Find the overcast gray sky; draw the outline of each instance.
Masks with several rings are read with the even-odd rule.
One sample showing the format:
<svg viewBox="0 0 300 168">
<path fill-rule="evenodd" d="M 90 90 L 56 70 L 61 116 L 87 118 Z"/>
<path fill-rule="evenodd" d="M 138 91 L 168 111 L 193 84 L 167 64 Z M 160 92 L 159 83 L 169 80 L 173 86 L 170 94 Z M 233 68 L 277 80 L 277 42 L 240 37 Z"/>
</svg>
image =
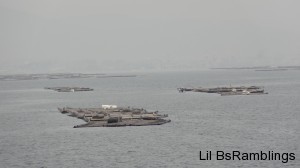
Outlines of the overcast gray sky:
<svg viewBox="0 0 300 168">
<path fill-rule="evenodd" d="M 193 70 L 217 67 L 231 67 L 272 65 L 300 65 L 300 0 L 294 0 L 104 0 L 0 0 L 0 73 L 19 73 L 70 72 L 119 72 L 181 70 Z"/>
</svg>

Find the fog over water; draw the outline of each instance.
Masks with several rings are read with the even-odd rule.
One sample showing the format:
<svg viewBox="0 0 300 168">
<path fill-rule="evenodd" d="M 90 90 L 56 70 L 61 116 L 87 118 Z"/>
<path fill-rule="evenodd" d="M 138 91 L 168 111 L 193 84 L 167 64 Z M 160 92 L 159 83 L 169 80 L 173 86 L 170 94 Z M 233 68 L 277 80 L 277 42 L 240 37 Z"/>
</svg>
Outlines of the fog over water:
<svg viewBox="0 0 300 168">
<path fill-rule="evenodd" d="M 25 1 L 19 0 L 0 0 L 0 73 L 13 73 L 68 72 L 100 72 L 149 71 L 184 70 L 196 70 L 217 67 L 261 66 L 266 65 L 274 66 L 283 65 L 300 65 L 300 12 L 299 7 L 300 1 L 294 0 L 249 0 L 245 1 L 233 0 L 212 0 L 206 1 L 188 0 L 184 1 L 178 0 L 159 0 L 147 1 L 123 0 L 105 1 L 89 0 L 85 1 L 75 0 L 29 0 Z"/>
</svg>

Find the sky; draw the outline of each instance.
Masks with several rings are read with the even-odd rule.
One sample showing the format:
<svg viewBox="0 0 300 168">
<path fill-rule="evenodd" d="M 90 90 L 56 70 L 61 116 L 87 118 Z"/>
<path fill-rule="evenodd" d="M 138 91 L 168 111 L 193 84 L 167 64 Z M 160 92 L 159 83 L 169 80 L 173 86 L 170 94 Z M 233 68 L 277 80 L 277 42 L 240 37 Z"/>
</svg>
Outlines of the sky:
<svg viewBox="0 0 300 168">
<path fill-rule="evenodd" d="M 25 0 L 0 0 L 0 74 L 13 73 L 47 73 L 70 72 L 94 73 L 115 72 L 172 71 L 199 70 L 221 67 L 268 66 L 300 65 L 300 0 L 294 0 Z"/>
</svg>

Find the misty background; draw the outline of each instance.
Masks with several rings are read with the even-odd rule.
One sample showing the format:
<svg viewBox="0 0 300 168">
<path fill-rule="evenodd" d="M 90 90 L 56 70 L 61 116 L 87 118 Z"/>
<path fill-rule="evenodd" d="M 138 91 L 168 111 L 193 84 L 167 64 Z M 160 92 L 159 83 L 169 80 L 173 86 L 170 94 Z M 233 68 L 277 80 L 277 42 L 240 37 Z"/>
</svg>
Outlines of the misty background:
<svg viewBox="0 0 300 168">
<path fill-rule="evenodd" d="M 111 0 L 25 0 L 0 0 L 0 73 L 41 73 L 74 72 L 92 73 L 99 72 L 132 72 L 186 70 L 198 70 L 210 68 L 223 67 L 300 65 L 300 0 L 249 0 L 245 1 L 235 0 Z"/>
</svg>

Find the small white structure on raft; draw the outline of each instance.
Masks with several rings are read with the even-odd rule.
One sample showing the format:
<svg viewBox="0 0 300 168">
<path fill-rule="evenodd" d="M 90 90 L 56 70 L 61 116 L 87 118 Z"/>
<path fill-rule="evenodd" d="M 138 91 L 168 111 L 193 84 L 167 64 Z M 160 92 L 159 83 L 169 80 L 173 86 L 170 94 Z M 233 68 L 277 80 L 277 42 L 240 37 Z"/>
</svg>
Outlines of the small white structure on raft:
<svg viewBox="0 0 300 168">
<path fill-rule="evenodd" d="M 117 107 L 117 105 L 102 105 L 102 108 L 105 109 L 116 109 Z"/>
</svg>

